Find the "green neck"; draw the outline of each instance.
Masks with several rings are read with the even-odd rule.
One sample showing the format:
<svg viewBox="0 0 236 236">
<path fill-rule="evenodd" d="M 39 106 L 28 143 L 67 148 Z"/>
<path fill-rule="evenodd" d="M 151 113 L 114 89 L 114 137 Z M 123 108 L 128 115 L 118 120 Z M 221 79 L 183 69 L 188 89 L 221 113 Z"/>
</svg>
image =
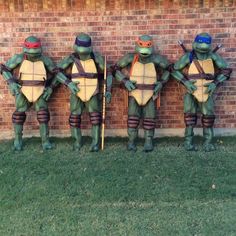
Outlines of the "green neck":
<svg viewBox="0 0 236 236">
<path fill-rule="evenodd" d="M 151 62 L 152 56 L 144 57 L 139 56 L 138 61 L 143 64 L 146 64 Z"/>
<path fill-rule="evenodd" d="M 91 59 L 91 55 L 89 54 L 78 54 L 81 61 L 82 59 L 83 61 Z"/>
<path fill-rule="evenodd" d="M 34 62 L 35 61 L 39 61 L 41 59 L 41 55 L 34 56 L 28 55 L 30 54 L 25 54 L 27 59 L 28 60 Z"/>
<path fill-rule="evenodd" d="M 198 60 L 205 60 L 209 58 L 209 52 L 205 53 L 200 53 L 196 51 L 194 51 L 195 54 Z"/>
</svg>

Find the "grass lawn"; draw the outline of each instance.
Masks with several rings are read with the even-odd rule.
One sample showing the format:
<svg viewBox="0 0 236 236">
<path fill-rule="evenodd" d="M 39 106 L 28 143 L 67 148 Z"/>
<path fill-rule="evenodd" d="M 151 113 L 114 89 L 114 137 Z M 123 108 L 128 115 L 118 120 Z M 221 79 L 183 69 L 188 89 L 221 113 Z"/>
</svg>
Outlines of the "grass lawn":
<svg viewBox="0 0 236 236">
<path fill-rule="evenodd" d="M 201 147 L 202 139 L 197 137 L 197 143 L 200 148 L 199 152 L 185 152 L 182 146 L 182 138 L 163 138 L 155 140 L 155 151 L 149 154 L 142 153 L 142 140 L 138 143 L 139 149 L 135 154 L 126 151 L 126 139 L 107 139 L 105 152 L 93 153 L 88 152 L 90 139 L 85 138 L 85 143 L 80 153 L 76 153 L 71 150 L 71 142 L 70 138 L 62 139 L 52 139 L 56 145 L 54 150 L 45 152 L 41 151 L 39 138 L 24 139 L 25 147 L 24 151 L 17 153 L 11 150 L 12 141 L 0 141 L 0 235 L 46 235 L 100 235 L 196 235 L 236 235 L 236 137 L 227 137 L 225 138 L 216 138 L 218 148 L 216 152 L 204 153 Z"/>
</svg>

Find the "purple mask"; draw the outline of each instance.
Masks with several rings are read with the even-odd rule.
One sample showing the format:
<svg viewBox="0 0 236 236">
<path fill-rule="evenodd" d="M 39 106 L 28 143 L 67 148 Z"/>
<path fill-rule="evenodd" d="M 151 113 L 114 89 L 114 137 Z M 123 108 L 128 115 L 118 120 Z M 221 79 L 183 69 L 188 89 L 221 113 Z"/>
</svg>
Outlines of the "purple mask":
<svg viewBox="0 0 236 236">
<path fill-rule="evenodd" d="M 85 41 L 81 40 L 78 38 L 76 38 L 75 43 L 77 46 L 86 47 L 90 47 L 91 45 L 91 38 L 89 41 Z"/>
</svg>

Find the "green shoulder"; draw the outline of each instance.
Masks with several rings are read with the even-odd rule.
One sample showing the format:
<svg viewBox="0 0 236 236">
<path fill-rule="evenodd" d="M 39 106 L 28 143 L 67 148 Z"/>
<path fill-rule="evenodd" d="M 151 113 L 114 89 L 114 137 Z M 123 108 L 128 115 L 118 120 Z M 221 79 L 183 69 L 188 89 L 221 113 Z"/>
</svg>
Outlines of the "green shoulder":
<svg viewBox="0 0 236 236">
<path fill-rule="evenodd" d="M 163 69 L 167 69 L 170 63 L 169 62 L 166 57 L 162 56 L 158 54 L 154 54 L 153 57 L 153 63 L 158 66 L 162 68 Z"/>
<path fill-rule="evenodd" d="M 212 60 L 213 60 L 215 65 L 219 68 L 221 69 L 222 68 L 227 68 L 228 66 L 227 62 L 219 55 L 220 54 L 214 53 L 212 51 L 211 56 Z"/>
<path fill-rule="evenodd" d="M 57 66 L 62 69 L 65 70 L 66 69 L 74 62 L 72 57 L 70 56 L 72 55 L 68 56 L 64 58 L 59 62 Z"/>
<path fill-rule="evenodd" d="M 52 73 L 55 68 L 55 64 L 52 60 L 52 59 L 46 56 L 42 55 L 42 57 L 41 58 L 44 64 L 48 71 Z"/>
<path fill-rule="evenodd" d="M 174 65 L 174 69 L 177 70 L 181 70 L 187 66 L 190 62 L 190 52 L 188 52 L 184 54 Z"/>
<path fill-rule="evenodd" d="M 122 68 L 126 67 L 130 64 L 131 64 L 134 59 L 135 53 L 129 53 L 127 54 L 120 59 L 117 63 L 118 66 Z"/>
<path fill-rule="evenodd" d="M 95 52 L 93 53 L 94 55 L 94 59 L 96 63 L 99 67 L 99 68 L 102 72 L 104 69 L 104 58 L 99 52 Z"/>
<path fill-rule="evenodd" d="M 22 52 L 21 54 L 17 54 L 12 57 L 7 61 L 5 65 L 9 68 L 11 69 L 15 69 L 17 66 L 21 64 L 24 59 L 24 55 Z"/>
</svg>

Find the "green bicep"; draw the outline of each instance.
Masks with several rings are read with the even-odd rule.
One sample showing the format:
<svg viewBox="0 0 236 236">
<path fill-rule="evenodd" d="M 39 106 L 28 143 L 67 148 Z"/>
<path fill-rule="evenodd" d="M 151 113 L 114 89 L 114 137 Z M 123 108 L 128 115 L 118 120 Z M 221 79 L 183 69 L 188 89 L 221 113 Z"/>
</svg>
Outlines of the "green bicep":
<svg viewBox="0 0 236 236">
<path fill-rule="evenodd" d="M 22 63 L 23 59 L 23 54 L 17 54 L 15 55 L 11 58 L 5 63 L 6 66 L 11 69 L 15 69 L 18 65 Z"/>
<path fill-rule="evenodd" d="M 128 53 L 130 54 L 127 54 L 120 59 L 117 63 L 118 66 L 122 68 L 126 67 L 131 64 L 134 58 L 134 54 Z"/>
<path fill-rule="evenodd" d="M 169 62 L 166 57 L 159 55 L 154 55 L 154 64 L 162 68 L 163 69 L 167 69 L 170 63 Z"/>
<path fill-rule="evenodd" d="M 99 53 L 98 52 L 94 53 L 94 59 L 96 63 L 101 71 L 104 71 L 104 57 L 101 57 L 103 56 Z"/>
<path fill-rule="evenodd" d="M 65 58 L 60 61 L 57 66 L 62 69 L 64 70 L 68 68 L 73 62 L 73 59 L 69 56 Z"/>
<path fill-rule="evenodd" d="M 228 63 L 219 55 L 215 53 L 212 53 L 211 57 L 214 62 L 214 63 L 217 67 L 221 69 L 226 68 L 228 67 Z"/>
<path fill-rule="evenodd" d="M 52 60 L 51 58 L 44 56 L 43 55 L 42 60 L 46 68 L 49 72 L 53 73 L 53 71 L 55 68 L 55 64 Z"/>
<path fill-rule="evenodd" d="M 190 58 L 190 53 L 187 53 L 183 55 L 174 65 L 174 69 L 177 70 L 181 70 L 185 68 L 190 62 L 189 56 Z"/>
</svg>

